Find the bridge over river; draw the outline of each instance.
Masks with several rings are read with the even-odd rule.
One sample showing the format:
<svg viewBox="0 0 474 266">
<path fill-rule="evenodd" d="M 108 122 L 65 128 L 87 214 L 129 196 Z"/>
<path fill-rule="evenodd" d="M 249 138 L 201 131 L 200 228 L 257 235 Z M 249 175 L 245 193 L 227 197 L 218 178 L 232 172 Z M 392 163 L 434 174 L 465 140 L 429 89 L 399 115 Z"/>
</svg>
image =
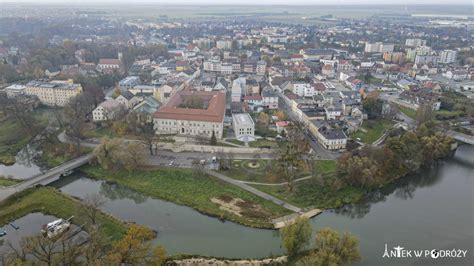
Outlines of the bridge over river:
<svg viewBox="0 0 474 266">
<path fill-rule="evenodd" d="M 31 177 L 23 182 L 16 184 L 16 185 L 4 188 L 0 188 L 0 201 L 1 201 L 16 193 L 35 186 L 38 185 L 47 185 L 59 179 L 63 175 L 69 173 L 77 168 L 86 164 L 95 156 L 91 153 L 78 157 L 74 159 L 44 172 Z"/>
</svg>

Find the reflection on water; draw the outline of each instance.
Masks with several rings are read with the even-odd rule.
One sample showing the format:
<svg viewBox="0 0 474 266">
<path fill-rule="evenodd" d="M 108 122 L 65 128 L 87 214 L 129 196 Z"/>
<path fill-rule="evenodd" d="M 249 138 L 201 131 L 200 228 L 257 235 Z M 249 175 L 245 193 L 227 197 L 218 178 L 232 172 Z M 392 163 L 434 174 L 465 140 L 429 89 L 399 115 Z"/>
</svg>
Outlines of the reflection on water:
<svg viewBox="0 0 474 266">
<path fill-rule="evenodd" d="M 37 148 L 37 144 L 29 144 L 19 152 L 16 156 L 16 161 L 14 165 L 8 166 L 0 164 L 0 175 L 7 176 L 11 176 L 18 179 L 25 179 L 30 177 L 39 173 L 44 169 L 36 163 L 35 158 L 38 154 Z"/>
<path fill-rule="evenodd" d="M 133 200 L 135 204 L 139 204 L 145 202 L 147 198 L 146 196 L 127 187 L 119 185 L 115 183 L 109 182 L 102 182 L 100 186 L 100 194 L 110 200 L 115 201 L 113 200 L 129 199 Z"/>
<path fill-rule="evenodd" d="M 216 218 L 206 216 L 188 207 L 147 197 L 142 194 L 128 188 L 109 182 L 92 180 L 79 173 L 56 182 L 54 186 L 59 188 L 65 193 L 76 197 L 83 198 L 90 194 L 101 194 L 106 200 L 102 210 L 120 219 L 147 225 L 158 232 L 158 237 L 154 242 L 165 246 L 168 254 L 186 253 L 191 254 L 199 254 L 234 258 L 243 257 L 262 257 L 282 253 L 278 233 L 277 231 L 256 229 L 243 226 L 230 222 L 222 222 Z"/>
<path fill-rule="evenodd" d="M 416 189 L 424 187 L 430 187 L 435 185 L 442 180 L 442 176 L 438 174 L 439 170 L 446 162 L 440 162 L 432 167 L 420 170 L 417 174 L 413 174 L 402 178 L 391 184 L 383 188 L 371 192 L 367 195 L 359 202 L 355 204 L 349 204 L 337 209 L 331 211 L 337 214 L 345 215 L 351 218 L 362 218 L 370 212 L 371 205 L 386 201 L 388 196 L 393 195 L 394 197 L 406 200 L 414 198 Z"/>
<path fill-rule="evenodd" d="M 444 265 L 455 265 L 461 263 L 473 265 L 472 257 L 474 238 L 473 226 L 474 222 L 474 160 L 474 146 L 461 146 L 456 153 L 455 158 L 446 160 L 431 168 L 414 175 L 403 178 L 394 184 L 369 194 L 362 202 L 346 206 L 336 210 L 329 210 L 311 220 L 314 230 L 329 226 L 340 231 L 348 231 L 356 235 L 360 240 L 361 252 L 364 258 L 362 265 L 401 265 L 422 264 L 427 262 L 407 259 L 399 260 L 382 260 L 385 243 L 391 246 L 401 245 L 408 249 L 458 248 L 470 250 L 468 259 L 448 262 Z M 159 232 L 155 242 L 164 245 L 170 254 L 183 253 L 227 257 L 259 257 L 283 253 L 277 231 L 248 228 L 231 222 L 222 223 L 217 219 L 203 215 L 187 207 L 147 197 L 139 193 L 112 183 L 88 179 L 83 174 L 74 177 L 66 178 L 55 184 L 65 193 L 82 198 L 89 194 L 98 193 L 107 198 L 107 203 L 103 206 L 103 210 L 121 219 L 148 225 Z"/>
<path fill-rule="evenodd" d="M 436 261 L 441 265 L 474 265 L 473 253 L 474 249 L 474 160 L 474 146 L 461 146 L 456 153 L 455 157 L 442 162 L 430 169 L 426 169 L 415 175 L 405 177 L 394 184 L 383 189 L 372 193 L 364 201 L 333 211 L 328 211 L 312 220 L 313 228 L 332 227 L 342 231 L 348 231 L 356 235 L 360 240 L 361 251 L 364 258 L 362 265 L 400 265 L 427 264 L 427 260 L 403 259 L 382 259 L 385 244 L 392 247 L 399 245 L 408 249 L 440 249 L 453 248 L 470 250 L 468 258 L 448 261 L 444 260 Z"/>
</svg>

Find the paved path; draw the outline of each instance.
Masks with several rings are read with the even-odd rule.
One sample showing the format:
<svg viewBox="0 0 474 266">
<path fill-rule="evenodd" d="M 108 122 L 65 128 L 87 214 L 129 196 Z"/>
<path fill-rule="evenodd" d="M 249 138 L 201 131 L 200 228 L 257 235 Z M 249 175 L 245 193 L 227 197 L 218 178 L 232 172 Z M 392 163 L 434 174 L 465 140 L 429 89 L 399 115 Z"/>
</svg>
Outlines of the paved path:
<svg viewBox="0 0 474 266">
<path fill-rule="evenodd" d="M 93 154 L 90 153 L 77 158 L 67 162 L 61 165 L 51 169 L 43 173 L 34 176 L 30 178 L 25 181 L 9 187 L 4 188 L 0 188 L 0 202 L 15 193 L 19 192 L 36 185 L 46 185 L 58 179 L 61 174 L 71 171 L 89 162 L 93 158 Z"/>
<path fill-rule="evenodd" d="M 218 178 L 226 182 L 239 187 L 258 196 L 262 198 L 270 201 L 285 208 L 294 212 L 300 213 L 302 210 L 301 208 L 294 206 L 268 194 L 254 188 L 248 185 L 231 178 L 224 175 L 220 173 L 210 170 L 206 169 L 205 172 L 208 174 Z"/>
<path fill-rule="evenodd" d="M 237 181 L 241 183 L 253 185 L 273 186 L 278 186 L 287 185 L 288 183 L 289 182 L 275 183 L 268 183 L 254 182 L 250 181 L 236 180 Z M 295 180 L 292 182 L 298 182 L 312 178 L 312 176 L 307 176 Z"/>
</svg>

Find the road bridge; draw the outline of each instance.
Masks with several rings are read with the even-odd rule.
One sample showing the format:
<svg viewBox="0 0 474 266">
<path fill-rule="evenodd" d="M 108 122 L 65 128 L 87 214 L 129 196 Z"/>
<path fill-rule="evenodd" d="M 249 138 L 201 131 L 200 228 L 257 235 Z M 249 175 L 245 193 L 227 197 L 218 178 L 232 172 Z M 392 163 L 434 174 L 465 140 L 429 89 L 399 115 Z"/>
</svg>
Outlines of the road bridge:
<svg viewBox="0 0 474 266">
<path fill-rule="evenodd" d="M 62 176 L 68 174 L 72 171 L 88 163 L 95 156 L 91 153 L 81 156 L 41 173 L 33 176 L 20 183 L 16 184 L 16 185 L 4 188 L 0 188 L 0 201 L 4 200 L 15 193 L 20 192 L 26 189 L 33 187 L 37 185 L 47 185 L 57 180 Z"/>
</svg>

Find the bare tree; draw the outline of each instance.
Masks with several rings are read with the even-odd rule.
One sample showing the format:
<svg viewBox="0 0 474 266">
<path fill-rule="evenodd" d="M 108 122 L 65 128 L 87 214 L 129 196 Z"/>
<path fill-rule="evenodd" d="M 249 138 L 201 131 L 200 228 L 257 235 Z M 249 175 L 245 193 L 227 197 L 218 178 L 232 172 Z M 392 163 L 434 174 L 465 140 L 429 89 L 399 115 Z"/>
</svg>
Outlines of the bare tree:
<svg viewBox="0 0 474 266">
<path fill-rule="evenodd" d="M 105 199 L 99 194 L 88 194 L 84 199 L 81 205 L 81 214 L 87 217 L 89 223 L 93 226 L 97 225 L 97 217 L 100 212 L 100 207 L 102 207 L 105 203 Z"/>
<path fill-rule="evenodd" d="M 54 257 L 60 252 L 59 246 L 58 242 L 57 242 L 52 239 L 45 237 L 41 235 L 36 236 L 28 237 L 22 239 L 20 243 L 21 248 L 25 250 L 24 252 L 32 256 L 37 260 L 44 263 L 49 266 L 50 265 L 54 265 L 55 259 Z"/>
<path fill-rule="evenodd" d="M 68 136 L 74 139 L 79 148 L 81 139 L 83 139 L 85 130 L 86 129 L 88 116 L 94 108 L 94 100 L 90 94 L 84 93 L 77 96 L 70 101 L 66 107 L 64 111 L 65 117 L 67 122 L 66 129 Z"/>
</svg>

